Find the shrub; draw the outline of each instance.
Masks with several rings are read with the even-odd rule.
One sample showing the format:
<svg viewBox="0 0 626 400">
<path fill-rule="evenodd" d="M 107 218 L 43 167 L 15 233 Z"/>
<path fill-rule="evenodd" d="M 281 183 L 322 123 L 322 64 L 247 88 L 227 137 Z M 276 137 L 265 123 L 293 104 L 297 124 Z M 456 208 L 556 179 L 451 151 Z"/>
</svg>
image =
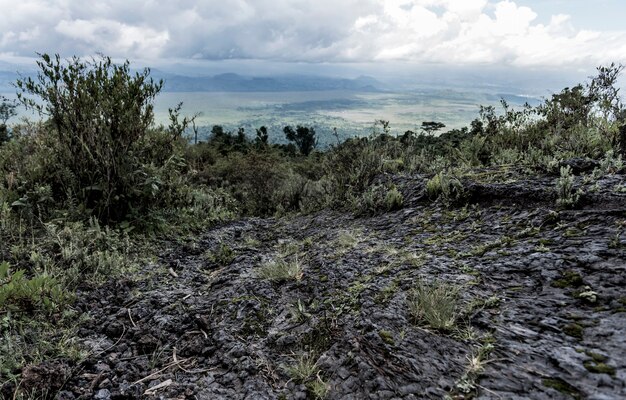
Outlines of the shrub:
<svg viewBox="0 0 626 400">
<path fill-rule="evenodd" d="M 467 195 L 463 186 L 459 179 L 452 174 L 441 171 L 431 178 L 426 185 L 426 194 L 432 199 L 441 199 L 446 203 L 450 204 L 453 203 L 457 203 L 465 199 L 466 195 Z"/>
<path fill-rule="evenodd" d="M 402 208 L 404 200 L 402 193 L 395 186 L 388 190 L 385 199 L 385 203 L 386 209 L 390 211 L 395 210 Z"/>
<path fill-rule="evenodd" d="M 220 266 L 225 266 L 229 265 L 233 262 L 236 257 L 236 253 L 231 247 L 224 243 L 220 243 L 219 247 L 214 253 L 209 256 L 209 259 L 214 262 Z"/>
<path fill-rule="evenodd" d="M 298 125 L 295 130 L 290 126 L 284 127 L 283 131 L 287 140 L 295 143 L 299 150 L 302 155 L 307 156 L 310 154 L 317 145 L 316 133 L 313 127 L 306 127 Z"/>
<path fill-rule="evenodd" d="M 350 139 L 329 151 L 323 161 L 322 167 L 323 173 L 330 186 L 330 205 L 337 208 L 343 208 L 350 200 L 357 198 L 369 188 L 377 175 L 383 172 L 384 159 L 385 155 L 382 148 L 366 139 Z"/>
<path fill-rule="evenodd" d="M 188 121 L 178 122 L 178 108 L 170 111 L 172 118 L 171 130 L 166 132 L 162 130 L 150 131 L 150 127 L 153 123 L 153 100 L 162 88 L 162 82 L 155 82 L 150 78 L 148 69 L 132 75 L 128 61 L 120 65 L 113 64 L 110 58 L 102 56 L 99 60 L 85 61 L 75 57 L 63 63 L 57 54 L 54 58 L 44 53 L 37 63 L 40 71 L 36 79 L 26 78 L 17 80 L 18 97 L 24 105 L 44 115 L 49 116 L 49 124 L 40 134 L 55 136 L 51 147 L 52 159 L 58 166 L 54 178 L 60 185 L 66 198 L 75 198 L 87 209 L 104 221 L 119 221 L 132 209 L 137 209 L 156 200 L 155 192 L 160 190 L 158 178 L 150 174 L 150 168 L 160 168 L 173 154 L 175 145 Z"/>
<path fill-rule="evenodd" d="M 560 177 L 556 180 L 557 203 L 558 207 L 569 208 L 576 206 L 580 198 L 581 190 L 574 191 L 574 177 L 570 166 L 564 166 L 560 168 Z"/>
</svg>

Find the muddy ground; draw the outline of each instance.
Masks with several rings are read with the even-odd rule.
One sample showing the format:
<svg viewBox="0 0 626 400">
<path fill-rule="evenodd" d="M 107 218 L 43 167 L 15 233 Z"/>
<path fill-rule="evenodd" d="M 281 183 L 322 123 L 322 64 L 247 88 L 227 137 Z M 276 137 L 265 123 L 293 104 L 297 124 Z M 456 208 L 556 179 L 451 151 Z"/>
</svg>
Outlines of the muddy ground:
<svg viewBox="0 0 626 400">
<path fill-rule="evenodd" d="M 577 210 L 558 210 L 554 204 L 554 177 L 502 184 L 466 184 L 472 195 L 468 207 L 448 207 L 424 198 L 424 178 L 419 176 L 393 178 L 404 196 L 404 208 L 368 217 L 326 211 L 317 214 L 277 219 L 246 219 L 211 228 L 195 241 L 164 248 L 159 262 L 145 267 L 141 277 L 112 282 L 97 290 L 79 294 L 78 308 L 92 316 L 79 334 L 93 356 L 79 366 L 57 362 L 26 371 L 24 385 L 49 385 L 61 399 L 132 399 L 136 398 L 215 399 L 304 399 L 324 396 L 330 399 L 416 399 L 420 398 L 549 399 L 626 399 L 626 236 L 626 195 L 622 189 L 625 177 L 617 174 L 598 181 L 598 191 L 585 193 Z M 459 290 L 459 308 L 453 328 L 436 330 L 411 316 L 407 301 L 416 284 L 442 281 Z M 276 282 L 260 277 L 260 267 L 272 261 L 302 266 L 295 279 Z M 298 365 L 312 367 L 299 376 L 292 368 Z"/>
</svg>

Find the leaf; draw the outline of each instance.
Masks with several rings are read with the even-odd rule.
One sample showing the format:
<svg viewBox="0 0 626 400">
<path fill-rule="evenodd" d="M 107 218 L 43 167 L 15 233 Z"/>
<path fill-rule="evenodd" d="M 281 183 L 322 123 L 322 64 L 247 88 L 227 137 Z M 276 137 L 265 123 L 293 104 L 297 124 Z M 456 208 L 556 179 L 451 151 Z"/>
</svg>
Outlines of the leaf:
<svg viewBox="0 0 626 400">
<path fill-rule="evenodd" d="M 28 206 L 27 200 L 29 200 L 25 197 L 17 200 L 12 203 L 11 204 L 12 207 L 24 207 Z"/>
<path fill-rule="evenodd" d="M 10 266 L 8 262 L 3 262 L 1 263 L 0 264 L 0 278 L 6 278 L 10 275 L 8 274 Z"/>
</svg>

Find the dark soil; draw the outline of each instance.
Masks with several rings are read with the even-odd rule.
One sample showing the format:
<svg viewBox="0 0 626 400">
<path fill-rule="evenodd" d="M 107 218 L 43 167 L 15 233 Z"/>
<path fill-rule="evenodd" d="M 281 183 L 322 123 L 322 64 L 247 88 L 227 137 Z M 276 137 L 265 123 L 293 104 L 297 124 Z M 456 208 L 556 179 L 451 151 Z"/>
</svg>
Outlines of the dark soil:
<svg viewBox="0 0 626 400">
<path fill-rule="evenodd" d="M 160 262 L 145 266 L 139 279 L 112 282 L 96 290 L 80 294 L 79 307 L 93 317 L 79 332 L 92 355 L 67 378 L 67 365 L 60 363 L 54 382 L 67 379 L 59 398 L 131 399 L 135 398 L 260 399 L 314 399 L 316 387 L 327 387 L 327 399 L 489 398 L 516 399 L 626 398 L 626 235 L 626 196 L 614 187 L 625 182 L 622 175 L 601 179 L 598 192 L 585 195 L 580 209 L 558 211 L 554 205 L 554 177 L 504 184 L 470 184 L 471 204 L 462 209 L 425 201 L 423 177 L 394 178 L 406 201 L 403 210 L 358 219 L 348 214 L 328 212 L 282 219 L 245 219 L 209 229 L 196 242 L 164 247 Z M 460 288 L 462 310 L 453 330 L 438 331 L 411 318 L 406 299 L 418 281 L 429 282 L 440 280 Z M 275 283 L 258 277 L 259 266 L 273 258 L 302 263 L 302 279 Z M 318 364 L 312 375 L 299 380 L 287 370 L 305 356 Z M 28 376 L 47 383 L 40 370 L 30 369 Z"/>
</svg>

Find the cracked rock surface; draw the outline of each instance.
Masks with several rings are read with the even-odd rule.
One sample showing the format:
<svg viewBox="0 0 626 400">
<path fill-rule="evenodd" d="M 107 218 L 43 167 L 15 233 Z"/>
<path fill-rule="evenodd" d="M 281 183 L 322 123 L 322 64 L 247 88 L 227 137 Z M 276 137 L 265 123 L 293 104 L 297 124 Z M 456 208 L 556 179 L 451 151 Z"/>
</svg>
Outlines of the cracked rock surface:
<svg viewBox="0 0 626 400">
<path fill-rule="evenodd" d="M 60 398 L 130 399 L 135 398 L 262 399 L 302 399 L 320 397 L 335 399 L 501 398 L 506 399 L 613 399 L 626 397 L 626 236 L 626 195 L 613 189 L 624 176 L 610 176 L 599 181 L 599 190 L 583 197 L 580 209 L 558 211 L 554 205 L 554 177 L 503 184 L 470 184 L 471 200 L 467 207 L 450 207 L 424 200 L 424 177 L 394 177 L 405 198 L 403 209 L 363 218 L 331 211 L 278 219 L 245 219 L 210 228 L 193 242 L 168 245 L 157 264 L 144 266 L 138 279 L 111 282 L 94 292 L 80 294 L 78 306 L 92 317 L 81 330 L 81 339 L 93 355 L 76 371 L 60 393 Z M 440 281 L 457 291 L 456 319 L 449 329 L 434 329 L 410 313 L 409 301 L 416 286 Z M 291 277 L 273 281 L 264 275 L 265 267 L 279 264 L 294 267 Z"/>
</svg>

